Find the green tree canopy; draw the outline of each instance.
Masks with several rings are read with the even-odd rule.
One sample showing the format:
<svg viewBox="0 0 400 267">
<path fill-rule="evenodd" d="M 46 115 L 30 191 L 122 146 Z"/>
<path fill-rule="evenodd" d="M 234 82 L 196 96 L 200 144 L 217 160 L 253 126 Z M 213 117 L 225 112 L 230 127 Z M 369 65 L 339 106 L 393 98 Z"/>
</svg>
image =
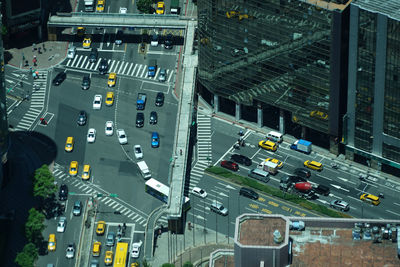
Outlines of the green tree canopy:
<svg viewBox="0 0 400 267">
<path fill-rule="evenodd" d="M 153 0 L 138 0 L 137 3 L 137 8 L 141 13 L 145 13 L 149 14 L 153 13 L 153 9 L 152 4 L 153 4 Z"/>
<path fill-rule="evenodd" d="M 164 267 L 175 267 L 175 265 L 170 263 L 165 263 L 161 266 Z"/>
<path fill-rule="evenodd" d="M 53 175 L 49 169 L 47 165 L 43 165 L 43 166 L 36 170 L 34 174 L 33 189 L 33 194 L 36 198 L 36 196 L 43 198 L 43 199 L 47 199 L 53 195 L 57 191 L 57 187 L 54 183 L 55 180 Z"/>
<path fill-rule="evenodd" d="M 183 266 L 184 267 L 193 267 L 193 264 L 190 262 L 188 261 L 184 263 Z"/>
<path fill-rule="evenodd" d="M 34 244 L 33 243 L 29 243 L 25 245 L 22 252 L 18 253 L 16 257 L 15 262 L 16 263 L 22 267 L 34 267 L 34 264 L 35 262 L 38 258 L 38 250 Z"/>
<path fill-rule="evenodd" d="M 29 241 L 34 243 L 42 240 L 43 239 L 42 234 L 42 232 L 45 228 L 44 222 L 45 218 L 45 216 L 34 208 L 29 209 L 29 215 L 26 222 L 25 227 L 25 231 L 26 237 Z"/>
</svg>

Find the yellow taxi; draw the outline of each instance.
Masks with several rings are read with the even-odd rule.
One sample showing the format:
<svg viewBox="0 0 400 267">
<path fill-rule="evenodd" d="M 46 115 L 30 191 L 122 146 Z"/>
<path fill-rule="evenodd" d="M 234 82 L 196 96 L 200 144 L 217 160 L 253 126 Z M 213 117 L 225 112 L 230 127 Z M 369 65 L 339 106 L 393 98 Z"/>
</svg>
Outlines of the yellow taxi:
<svg viewBox="0 0 400 267">
<path fill-rule="evenodd" d="M 83 27 L 77 27 L 77 35 L 79 36 L 83 36 L 85 32 L 85 28 Z"/>
<path fill-rule="evenodd" d="M 91 169 L 90 165 L 87 164 L 83 166 L 82 179 L 85 180 L 89 180 L 90 178 L 91 173 Z"/>
<path fill-rule="evenodd" d="M 367 202 L 376 206 L 380 204 L 380 198 L 374 195 L 370 194 L 367 194 L 365 193 L 360 196 L 360 200 Z"/>
<path fill-rule="evenodd" d="M 138 262 L 135 262 L 131 263 L 130 267 L 139 267 L 139 263 Z"/>
<path fill-rule="evenodd" d="M 91 37 L 89 36 L 85 36 L 83 40 L 83 48 L 88 49 L 91 47 Z"/>
<path fill-rule="evenodd" d="M 114 97 L 114 93 L 112 92 L 107 92 L 105 102 L 106 105 L 109 106 L 113 105 Z"/>
<path fill-rule="evenodd" d="M 278 168 L 282 168 L 283 164 L 283 162 L 278 160 L 279 159 L 272 158 L 268 158 L 264 161 L 269 162 L 271 162 L 277 164 L 277 166 Z"/>
<path fill-rule="evenodd" d="M 157 4 L 156 13 L 159 14 L 164 14 L 165 6 L 164 2 L 160 1 L 162 2 L 158 2 Z"/>
<path fill-rule="evenodd" d="M 97 235 L 103 235 L 105 231 L 106 224 L 105 221 L 99 221 L 97 225 L 96 232 Z"/>
<path fill-rule="evenodd" d="M 274 142 L 267 140 L 263 140 L 258 143 L 258 147 L 268 150 L 270 150 L 274 152 L 277 150 L 277 144 Z"/>
<path fill-rule="evenodd" d="M 111 87 L 115 86 L 116 82 L 116 73 L 112 72 L 113 73 L 109 73 L 108 82 L 108 86 Z"/>
<path fill-rule="evenodd" d="M 104 261 L 106 266 L 111 265 L 113 260 L 113 252 L 111 251 L 106 251 L 105 256 L 105 257 Z"/>
<path fill-rule="evenodd" d="M 103 0 L 98 0 L 96 8 L 97 13 L 98 12 L 104 12 L 105 6 L 105 1 Z"/>
<path fill-rule="evenodd" d="M 98 257 L 100 256 L 101 246 L 101 242 L 97 241 L 95 243 L 94 241 L 93 247 L 92 254 L 94 257 Z"/>
<path fill-rule="evenodd" d="M 77 161 L 73 161 L 70 163 L 69 174 L 72 176 L 76 176 L 78 171 L 78 163 Z"/>
<path fill-rule="evenodd" d="M 328 114 L 325 113 L 321 111 L 313 110 L 315 111 L 311 111 L 310 113 L 310 117 L 319 118 L 317 119 L 326 120 L 328 119 Z"/>
<path fill-rule="evenodd" d="M 304 162 L 304 166 L 311 169 L 319 171 L 322 171 L 323 167 L 322 163 L 314 161 L 313 161 L 308 160 Z"/>
<path fill-rule="evenodd" d="M 67 138 L 65 146 L 65 151 L 67 152 L 71 152 L 73 150 L 74 144 L 74 138 L 72 137 L 67 137 Z"/>
<path fill-rule="evenodd" d="M 51 251 L 55 251 L 56 249 L 56 239 L 55 234 L 51 234 L 49 235 L 48 244 L 48 250 Z"/>
</svg>

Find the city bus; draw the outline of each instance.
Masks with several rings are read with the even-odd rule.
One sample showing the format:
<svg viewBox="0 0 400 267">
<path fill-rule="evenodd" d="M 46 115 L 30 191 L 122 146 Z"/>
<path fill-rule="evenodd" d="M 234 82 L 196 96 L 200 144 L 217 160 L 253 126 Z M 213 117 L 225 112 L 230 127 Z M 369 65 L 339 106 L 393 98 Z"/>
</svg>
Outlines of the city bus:
<svg viewBox="0 0 400 267">
<path fill-rule="evenodd" d="M 126 267 L 128 254 L 128 243 L 122 242 L 118 242 L 116 248 L 116 250 L 114 260 L 114 267 Z"/>
<path fill-rule="evenodd" d="M 151 195 L 162 201 L 167 204 L 168 203 L 168 199 L 170 188 L 167 186 L 161 183 L 155 179 L 154 178 L 150 178 L 145 184 L 145 191 Z M 190 199 L 186 196 L 184 202 L 183 206 L 183 210 L 186 211 L 191 208 L 190 207 Z"/>
</svg>

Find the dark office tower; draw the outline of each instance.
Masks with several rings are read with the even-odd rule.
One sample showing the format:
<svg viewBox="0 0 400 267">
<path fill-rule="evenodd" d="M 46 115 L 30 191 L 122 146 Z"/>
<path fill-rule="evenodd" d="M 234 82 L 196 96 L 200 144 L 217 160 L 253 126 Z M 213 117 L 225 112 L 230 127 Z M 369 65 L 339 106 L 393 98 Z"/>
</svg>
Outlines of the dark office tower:
<svg viewBox="0 0 400 267">
<path fill-rule="evenodd" d="M 346 145 L 346 156 L 355 160 L 388 172 L 399 174 L 400 164 L 400 12 L 400 0 L 358 0 L 351 3 L 350 8 L 349 65 L 347 114 L 344 121 L 344 141 Z"/>
<path fill-rule="evenodd" d="M 347 67 L 348 15 L 348 1 L 252 0 L 223 1 L 219 0 L 198 0 L 198 16 L 199 62 L 198 77 L 200 94 L 219 111 L 235 116 L 236 120 L 241 119 L 258 123 L 259 126 L 267 126 L 292 135 L 306 138 L 335 152 L 341 135 L 341 117 L 346 106 Z"/>
<path fill-rule="evenodd" d="M 6 94 L 4 70 L 4 59 L 2 35 L 0 35 L 0 60 L 1 64 L 0 75 L 0 161 L 0 193 L 3 182 L 4 177 L 3 176 L 3 166 L 7 160 L 7 153 L 9 146 L 8 124 L 7 117 L 6 98 Z M 1 26 L 1 19 L 0 24 Z M 0 16 L 1 18 L 1 13 Z"/>
</svg>

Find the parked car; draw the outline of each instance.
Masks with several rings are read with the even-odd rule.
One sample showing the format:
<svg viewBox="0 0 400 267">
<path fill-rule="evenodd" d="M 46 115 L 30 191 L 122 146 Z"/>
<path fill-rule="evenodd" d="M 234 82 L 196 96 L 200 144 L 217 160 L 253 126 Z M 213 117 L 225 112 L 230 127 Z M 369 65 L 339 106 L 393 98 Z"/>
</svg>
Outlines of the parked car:
<svg viewBox="0 0 400 267">
<path fill-rule="evenodd" d="M 68 196 L 68 188 L 66 184 L 62 184 L 60 187 L 59 192 L 59 199 L 60 201 L 64 201 L 67 200 Z"/>
<path fill-rule="evenodd" d="M 60 74 L 59 72 L 53 80 L 53 85 L 57 86 L 61 84 L 66 78 L 66 72 L 60 72 Z"/>
<path fill-rule="evenodd" d="M 166 79 L 166 69 L 161 69 L 159 75 L 159 80 L 160 82 L 164 82 Z"/>
<path fill-rule="evenodd" d="M 162 106 L 163 106 L 164 102 L 164 93 L 160 92 L 158 92 L 156 98 L 155 105 L 159 107 Z"/>
<path fill-rule="evenodd" d="M 311 176 L 311 172 L 309 170 L 302 168 L 299 168 L 295 169 L 294 173 L 295 175 L 305 179 L 309 178 Z"/>
<path fill-rule="evenodd" d="M 82 89 L 85 90 L 89 89 L 90 87 L 91 81 L 90 77 L 85 75 L 84 77 L 83 75 L 82 84 Z"/>
<path fill-rule="evenodd" d="M 143 153 L 142 149 L 140 145 L 135 145 L 134 148 L 134 154 L 136 159 L 142 159 L 143 157 Z"/>
<path fill-rule="evenodd" d="M 237 163 L 230 161 L 225 160 L 221 161 L 220 165 L 225 168 L 235 171 L 238 171 L 239 169 L 239 167 Z"/>
<path fill-rule="evenodd" d="M 76 51 L 76 47 L 74 46 L 70 46 L 72 47 L 69 47 L 67 54 L 67 58 L 69 59 L 73 59 L 75 57 Z"/>
<path fill-rule="evenodd" d="M 192 192 L 193 194 L 202 198 L 206 198 L 207 194 L 206 191 L 205 191 L 202 189 L 198 187 L 194 187 L 192 190 Z"/>
<path fill-rule="evenodd" d="M 158 35 L 154 33 L 151 38 L 151 46 L 156 47 L 158 46 L 159 38 L 159 36 Z"/>
<path fill-rule="evenodd" d="M 82 110 L 83 111 L 80 111 L 78 116 L 77 123 L 78 125 L 82 126 L 86 124 L 87 120 L 87 116 L 86 112 Z"/>
<path fill-rule="evenodd" d="M 172 49 L 173 47 L 173 36 L 172 34 L 168 34 L 166 37 L 164 44 L 164 48 L 167 49 Z"/>
<path fill-rule="evenodd" d="M 139 128 L 144 126 L 144 114 L 142 112 L 138 112 L 136 116 L 136 127 L 140 127 Z"/>
<path fill-rule="evenodd" d="M 150 113 L 150 117 L 149 122 L 151 124 L 157 124 L 157 118 L 158 120 L 157 112 L 153 111 Z"/>
<path fill-rule="evenodd" d="M 342 211 L 348 211 L 350 208 L 349 204 L 346 202 L 341 200 L 335 199 L 337 200 L 332 200 L 330 203 L 330 207 L 341 210 Z"/>
<path fill-rule="evenodd" d="M 118 30 L 116 34 L 115 40 L 115 44 L 117 45 L 121 45 L 123 41 L 123 32 L 122 30 Z"/>
<path fill-rule="evenodd" d="M 89 56 L 89 61 L 90 63 L 94 63 L 97 62 L 98 56 L 98 52 L 97 48 L 93 48 L 92 47 L 91 52 Z"/>
<path fill-rule="evenodd" d="M 118 139 L 120 144 L 123 145 L 128 143 L 126 134 L 124 130 L 125 129 L 117 129 L 117 133 Z"/>
<path fill-rule="evenodd" d="M 238 162 L 236 163 L 242 164 L 246 166 L 248 166 L 252 165 L 252 160 L 246 156 L 238 154 L 233 154 L 230 159 L 232 160 L 230 161 Z"/>
</svg>

